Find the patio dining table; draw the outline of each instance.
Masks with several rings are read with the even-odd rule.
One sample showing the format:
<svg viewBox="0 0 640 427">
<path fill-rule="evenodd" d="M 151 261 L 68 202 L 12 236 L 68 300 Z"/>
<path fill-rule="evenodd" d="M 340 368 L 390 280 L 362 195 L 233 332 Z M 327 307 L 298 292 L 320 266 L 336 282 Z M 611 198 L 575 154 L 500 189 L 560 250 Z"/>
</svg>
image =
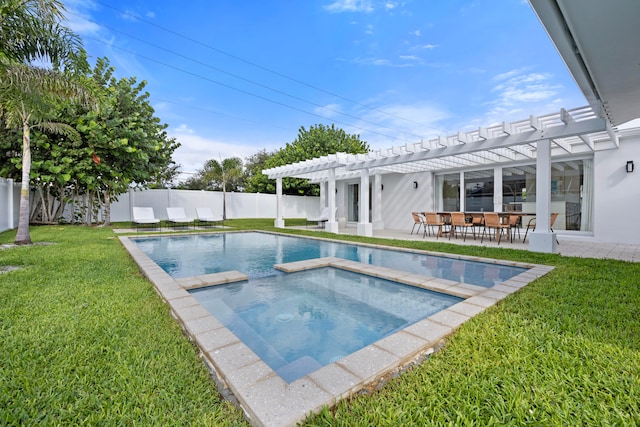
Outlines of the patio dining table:
<svg viewBox="0 0 640 427">
<path fill-rule="evenodd" d="M 464 213 L 467 221 L 479 227 L 484 226 L 484 211 L 465 211 Z M 496 212 L 500 218 L 502 222 L 509 221 L 509 218 L 513 216 L 517 216 L 521 218 L 526 217 L 536 217 L 536 212 L 507 211 L 505 211 L 507 212 Z M 438 211 L 437 213 L 445 225 L 451 223 L 451 215 L 452 211 Z M 442 233 L 449 233 L 449 230 L 445 231 L 443 229 Z"/>
</svg>

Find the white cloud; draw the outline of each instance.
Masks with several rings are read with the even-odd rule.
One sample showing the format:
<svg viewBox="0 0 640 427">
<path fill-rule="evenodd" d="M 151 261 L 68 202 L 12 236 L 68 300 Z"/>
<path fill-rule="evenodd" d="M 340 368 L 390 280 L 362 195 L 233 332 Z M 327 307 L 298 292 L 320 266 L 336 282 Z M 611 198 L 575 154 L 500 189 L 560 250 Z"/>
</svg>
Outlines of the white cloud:
<svg viewBox="0 0 640 427">
<path fill-rule="evenodd" d="M 349 12 L 362 12 L 369 13 L 374 11 L 373 7 L 370 0 L 338 0 L 323 7 L 327 10 L 334 13 Z"/>
<path fill-rule="evenodd" d="M 372 149 L 387 149 L 393 146 L 416 143 L 422 139 L 427 140 L 446 133 L 443 123 L 452 116 L 448 111 L 434 104 L 421 103 L 413 104 L 392 104 L 380 105 L 374 110 L 363 111 L 362 116 L 368 121 L 362 126 L 375 132 L 368 133 L 362 132 L 362 138 L 367 141 Z M 379 123 L 377 129 L 369 122 Z M 386 94 L 392 96 L 394 94 Z"/>
<path fill-rule="evenodd" d="M 412 67 L 416 66 L 416 61 L 421 60 L 415 56 L 400 56 L 401 62 L 395 62 L 391 60 L 383 58 L 370 57 L 364 58 L 359 57 L 352 60 L 353 63 L 361 65 L 384 67 L 393 67 L 395 68 Z"/>
<path fill-rule="evenodd" d="M 484 119 L 485 125 L 497 122 L 522 119 L 531 114 L 543 114 L 561 107 L 563 100 L 559 99 L 558 95 L 562 89 L 562 85 L 552 83 L 553 75 L 549 73 L 532 73 L 524 69 L 516 69 L 497 75 L 492 79 L 497 84 L 492 88 L 492 92 L 496 93 L 496 98 L 487 104 L 492 107 L 487 111 Z"/>
<path fill-rule="evenodd" d="M 198 134 L 197 131 L 184 124 L 182 124 L 174 128 L 170 128 L 166 131 L 170 137 L 174 137 L 182 145 L 173 153 L 173 160 L 180 165 L 183 173 L 182 179 L 184 179 L 203 167 L 206 161 L 212 159 L 239 157 L 244 160 L 258 151 L 254 145 L 247 145 L 241 141 L 223 140 L 212 139 Z"/>
<path fill-rule="evenodd" d="M 499 83 L 491 90 L 498 93 L 497 103 L 508 106 L 523 103 L 528 103 L 539 102 L 552 99 L 563 86 L 550 83 L 553 76 L 549 73 L 522 73 L 522 70 L 514 70 L 498 75 L 493 79 Z"/>
<path fill-rule="evenodd" d="M 342 109 L 341 105 L 337 104 L 329 104 L 323 107 L 318 107 L 314 109 L 314 113 L 330 118 L 335 117 L 340 115 L 342 111 Z"/>
<path fill-rule="evenodd" d="M 131 9 L 126 9 L 120 16 L 123 20 L 135 22 L 139 20 L 139 14 Z"/>
<path fill-rule="evenodd" d="M 91 20 L 90 11 L 91 10 L 95 9 L 93 2 L 69 0 L 65 4 L 67 9 L 66 18 L 67 22 L 66 25 L 74 32 L 80 35 L 95 35 L 99 33 L 101 28 L 99 25 Z"/>
</svg>

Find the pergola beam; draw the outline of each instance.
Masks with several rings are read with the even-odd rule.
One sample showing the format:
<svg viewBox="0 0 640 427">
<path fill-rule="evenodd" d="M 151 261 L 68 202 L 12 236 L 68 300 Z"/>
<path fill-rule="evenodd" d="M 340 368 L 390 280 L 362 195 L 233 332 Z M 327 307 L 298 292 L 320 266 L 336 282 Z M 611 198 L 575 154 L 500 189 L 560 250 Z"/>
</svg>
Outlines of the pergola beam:
<svg viewBox="0 0 640 427">
<path fill-rule="evenodd" d="M 596 117 L 578 122 L 570 122 L 563 125 L 533 130 L 512 135 L 506 135 L 466 144 L 460 144 L 407 154 L 400 154 L 392 158 L 369 160 L 346 165 L 346 170 L 353 170 L 376 167 L 398 163 L 407 163 L 415 161 L 472 153 L 481 151 L 533 143 L 546 139 L 559 139 L 594 132 L 604 131 L 606 127 L 604 118 Z M 480 132 L 485 135 L 485 132 Z"/>
</svg>

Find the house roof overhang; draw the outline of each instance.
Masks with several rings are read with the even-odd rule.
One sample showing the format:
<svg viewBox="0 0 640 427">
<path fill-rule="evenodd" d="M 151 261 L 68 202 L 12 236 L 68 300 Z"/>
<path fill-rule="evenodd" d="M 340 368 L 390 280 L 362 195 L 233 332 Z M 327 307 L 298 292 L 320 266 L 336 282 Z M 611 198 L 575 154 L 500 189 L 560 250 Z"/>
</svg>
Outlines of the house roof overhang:
<svg viewBox="0 0 640 427">
<path fill-rule="evenodd" d="M 602 109 L 604 115 L 614 127 L 640 117 L 640 45 L 640 26 L 637 21 L 640 16 L 640 0 L 618 0 L 614 2 L 598 0 L 530 0 L 531 5 L 581 90 L 594 110 Z"/>
</svg>

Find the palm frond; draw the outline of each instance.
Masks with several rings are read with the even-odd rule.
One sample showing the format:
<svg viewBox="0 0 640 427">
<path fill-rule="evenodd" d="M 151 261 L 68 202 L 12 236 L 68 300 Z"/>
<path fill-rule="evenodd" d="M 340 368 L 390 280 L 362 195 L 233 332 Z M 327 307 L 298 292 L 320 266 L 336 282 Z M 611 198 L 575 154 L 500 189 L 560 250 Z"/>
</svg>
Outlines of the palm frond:
<svg viewBox="0 0 640 427">
<path fill-rule="evenodd" d="M 90 108 L 95 107 L 95 103 L 89 90 L 80 84 L 78 80 L 67 74 L 54 70 L 22 64 L 0 59 L 0 103 L 7 119 L 11 125 L 19 125 L 16 121 L 18 116 L 22 117 L 21 122 L 25 121 L 23 116 L 27 113 L 39 118 L 46 116 L 54 104 L 65 100 L 69 100 Z"/>
<path fill-rule="evenodd" d="M 59 0 L 4 0 L 0 8 L 0 52 L 10 59 L 18 62 L 29 63 L 36 61 L 50 62 L 54 68 L 69 70 L 77 70 L 86 71 L 88 66 L 81 39 L 68 28 L 59 24 L 64 18 L 64 7 Z"/>
<path fill-rule="evenodd" d="M 75 142 L 79 141 L 81 140 L 81 136 L 77 130 L 68 124 L 55 122 L 43 122 L 37 124 L 33 126 L 41 130 L 51 133 L 59 135 L 65 136 Z"/>
</svg>

